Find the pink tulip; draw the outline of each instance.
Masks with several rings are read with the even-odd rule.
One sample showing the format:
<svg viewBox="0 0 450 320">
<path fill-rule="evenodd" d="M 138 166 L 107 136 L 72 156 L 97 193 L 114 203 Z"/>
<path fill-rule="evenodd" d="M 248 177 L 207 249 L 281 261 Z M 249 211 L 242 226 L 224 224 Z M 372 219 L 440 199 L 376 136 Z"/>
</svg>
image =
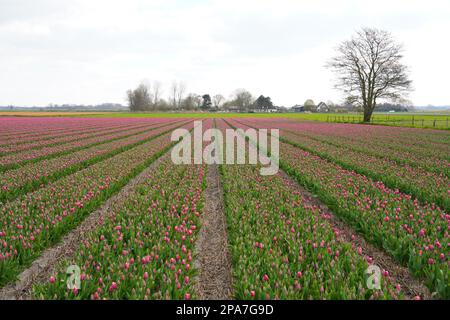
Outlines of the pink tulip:
<svg viewBox="0 0 450 320">
<path fill-rule="evenodd" d="M 110 292 L 115 291 L 113 290 L 117 289 L 117 283 L 116 282 L 112 282 L 112 283 L 109 289 Z"/>
</svg>

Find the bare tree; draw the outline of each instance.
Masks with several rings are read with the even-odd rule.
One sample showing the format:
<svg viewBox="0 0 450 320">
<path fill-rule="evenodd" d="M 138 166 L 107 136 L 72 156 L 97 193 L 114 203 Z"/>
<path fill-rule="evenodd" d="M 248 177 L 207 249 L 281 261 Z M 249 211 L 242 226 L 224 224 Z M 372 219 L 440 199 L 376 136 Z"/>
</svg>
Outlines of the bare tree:
<svg viewBox="0 0 450 320">
<path fill-rule="evenodd" d="M 172 81 L 170 88 L 169 97 L 169 102 L 172 108 L 175 109 L 177 104 L 178 87 L 178 83 L 176 81 Z"/>
<path fill-rule="evenodd" d="M 343 90 L 347 97 L 347 102 L 361 106 L 364 112 L 364 122 L 369 122 L 372 114 L 377 104 L 377 99 L 393 100 L 400 99 L 402 95 L 411 89 L 411 82 L 408 78 L 407 67 L 401 63 L 402 53 L 402 45 L 395 43 L 390 33 L 385 31 L 371 28 L 363 28 L 350 40 L 342 42 L 337 49 L 337 56 L 331 59 L 327 66 L 335 71 L 338 76 L 338 81 L 336 88 Z"/>
<path fill-rule="evenodd" d="M 186 98 L 183 99 L 181 103 L 182 109 L 187 110 L 191 110 L 195 109 L 196 105 L 195 100 L 195 94 L 191 93 L 187 95 Z"/>
<path fill-rule="evenodd" d="M 234 97 L 233 102 L 240 110 L 244 110 L 249 108 L 253 102 L 253 98 L 252 94 L 248 91 L 244 89 L 237 89 L 234 93 Z"/>
<path fill-rule="evenodd" d="M 145 95 L 146 95 L 148 100 L 145 102 L 148 104 L 146 108 L 148 110 L 150 110 L 153 103 L 153 94 L 150 81 L 147 79 L 145 79 L 141 81 L 140 86 L 145 87 L 146 91 Z"/>
<path fill-rule="evenodd" d="M 158 109 L 159 105 L 159 102 L 161 98 L 162 92 L 162 86 L 161 82 L 157 81 L 154 81 L 153 84 L 153 101 L 155 109 Z"/>
<path fill-rule="evenodd" d="M 193 100 L 195 104 L 195 108 L 198 109 L 200 109 L 202 105 L 203 100 L 202 96 L 198 95 L 199 94 L 194 94 L 193 96 Z"/>
<path fill-rule="evenodd" d="M 186 90 L 186 85 L 184 82 L 180 81 L 178 84 L 178 89 L 176 94 L 177 98 L 177 108 L 180 109 L 181 109 L 183 97 Z"/>
<path fill-rule="evenodd" d="M 151 96 L 150 98 L 149 88 L 143 83 L 141 83 L 136 89 L 127 91 L 127 98 L 129 105 L 131 111 L 144 111 L 149 110 L 149 109 L 151 105 Z"/>
<path fill-rule="evenodd" d="M 213 99 L 212 97 L 214 107 L 219 108 L 220 108 L 221 104 L 225 99 L 223 95 L 219 94 L 217 94 L 213 96 Z"/>
</svg>

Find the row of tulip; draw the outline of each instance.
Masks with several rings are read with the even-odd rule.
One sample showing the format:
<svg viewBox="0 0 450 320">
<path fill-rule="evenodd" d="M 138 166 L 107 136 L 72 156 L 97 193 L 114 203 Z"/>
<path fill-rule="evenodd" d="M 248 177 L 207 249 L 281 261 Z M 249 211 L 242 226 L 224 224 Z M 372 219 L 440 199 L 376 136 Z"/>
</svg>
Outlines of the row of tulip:
<svg viewBox="0 0 450 320">
<path fill-rule="evenodd" d="M 63 155 L 106 142 L 136 134 L 158 127 L 168 125 L 164 122 L 160 124 L 129 130 L 122 130 L 104 135 L 83 139 L 76 140 L 68 143 L 44 147 L 37 150 L 25 150 L 21 152 L 6 155 L 0 158 L 0 172 L 1 172 L 17 168 L 27 163 L 34 162 Z"/>
<path fill-rule="evenodd" d="M 88 214 L 114 193 L 121 189 L 129 180 L 140 172 L 171 146 L 170 134 L 164 134 L 152 140 L 74 173 L 33 192 L 22 196 L 1 206 L 0 213 L 0 286 L 14 279 L 21 269 L 31 263 L 39 254 L 44 249 L 59 239 L 64 234 L 75 226 Z M 191 122 L 183 127 L 192 128 Z"/>
<path fill-rule="evenodd" d="M 8 144 L 12 142 L 19 144 L 26 142 L 31 142 L 43 139 L 43 140 L 67 134 L 74 133 L 86 130 L 94 130 L 100 128 L 106 129 L 120 126 L 145 124 L 152 120 L 146 119 L 134 119 L 108 118 L 104 119 L 92 118 L 35 118 L 31 117 L 11 118 L 0 118 L 0 145 Z"/>
<path fill-rule="evenodd" d="M 430 145 L 428 149 L 424 149 L 419 152 L 412 149 L 412 148 L 403 146 L 403 142 L 398 140 L 396 144 L 390 143 L 386 143 L 384 144 L 380 142 L 370 143 L 365 142 L 359 139 L 345 139 L 328 135 L 326 136 L 320 136 L 309 133 L 295 131 L 296 135 L 302 135 L 320 142 L 326 143 L 334 146 L 362 153 L 395 162 L 400 165 L 404 165 L 438 174 L 443 174 L 448 177 L 450 177 L 450 163 L 448 153 L 442 152 L 433 153 L 433 147 Z"/>
<path fill-rule="evenodd" d="M 0 146 L 0 157 L 10 153 L 16 153 L 22 151 L 42 148 L 70 142 L 77 140 L 87 139 L 89 138 L 101 136 L 117 132 L 130 130 L 137 129 L 143 129 L 153 125 L 157 125 L 159 123 L 146 123 L 148 124 L 132 125 L 129 124 L 106 128 L 97 128 L 86 130 L 81 129 L 81 130 L 74 132 L 69 132 L 62 135 L 52 136 L 51 138 L 43 139 L 36 139 L 32 141 L 28 142 L 19 143 L 12 141 L 8 144 Z"/>
<path fill-rule="evenodd" d="M 154 138 L 155 136 L 173 129 L 181 125 L 178 121 L 171 124 L 156 127 L 147 131 L 111 141 L 64 155 L 56 158 L 45 159 L 39 162 L 32 162 L 15 169 L 0 173 L 0 203 L 9 201 L 21 195 L 34 190 L 60 178 L 84 168 L 88 166 L 136 146 Z"/>
<path fill-rule="evenodd" d="M 120 201 L 114 203 L 97 228 L 87 234 L 74 255 L 64 261 L 54 275 L 50 277 L 46 283 L 35 285 L 33 292 L 36 299 L 190 299 L 196 297 L 195 284 L 194 250 L 200 226 L 200 218 L 203 213 L 206 165 L 176 165 L 167 157 L 156 169 L 148 171 L 140 178 L 140 182 Z M 79 286 L 68 287 L 66 269 L 74 264 L 80 268 Z M 207 128 L 212 124 L 209 119 L 203 126 Z"/>
<path fill-rule="evenodd" d="M 361 248 L 343 238 L 340 230 L 329 222 L 330 216 L 323 212 L 319 206 L 309 203 L 303 196 L 293 181 L 281 173 L 271 176 L 260 176 L 258 167 L 250 165 L 222 165 L 221 169 L 230 245 L 232 254 L 235 297 L 240 299 L 403 299 L 400 285 L 394 284 L 389 276 L 389 270 L 382 270 L 381 288 L 367 287 L 368 280 L 366 272 L 372 262 L 372 257 L 366 256 Z M 218 126 L 225 130 L 226 126 L 222 123 Z"/>
<path fill-rule="evenodd" d="M 450 180 L 446 175 L 429 172 L 419 167 L 412 167 L 405 164 L 401 165 L 382 155 L 378 156 L 371 155 L 360 151 L 355 151 L 351 149 L 322 142 L 308 137 L 302 134 L 293 133 L 292 131 L 282 130 L 280 135 L 283 140 L 309 152 L 336 163 L 346 169 L 352 170 L 377 180 L 382 181 L 388 187 L 392 189 L 398 189 L 405 193 L 409 194 L 423 202 L 428 203 L 434 203 L 448 211 L 450 208 Z M 251 125 L 247 121 L 242 121 L 242 124 Z"/>
<path fill-rule="evenodd" d="M 398 144 L 398 141 L 403 141 L 405 147 L 412 148 L 416 148 L 418 152 L 421 149 L 427 149 L 431 146 L 438 149 L 445 149 L 450 141 L 448 133 L 444 130 L 425 130 L 418 128 L 412 128 L 390 127 L 374 125 L 350 124 L 343 124 L 335 123 L 335 124 L 315 122 L 298 122 L 293 126 L 302 130 L 311 132 L 316 134 L 320 134 L 324 132 L 333 132 L 333 135 L 339 137 L 357 139 L 364 141 L 372 140 L 378 142 L 392 144 Z"/>
<path fill-rule="evenodd" d="M 352 170 L 372 178 L 383 182 L 392 189 L 398 189 L 405 193 L 409 194 L 423 202 L 434 203 L 449 211 L 450 207 L 450 179 L 443 174 L 437 174 L 426 171 L 421 168 L 415 168 L 408 165 L 400 165 L 386 158 L 377 157 L 324 143 L 302 136 L 285 132 L 282 137 L 289 142 L 305 150 L 336 163 L 347 169 Z"/>
<path fill-rule="evenodd" d="M 282 143 L 280 149 L 282 156 L 281 167 L 294 177 L 302 184 L 315 191 L 323 201 L 329 205 L 336 213 L 363 234 L 365 238 L 379 246 L 396 258 L 399 262 L 409 266 L 410 270 L 419 278 L 424 278 L 429 288 L 440 296 L 446 298 L 450 297 L 449 275 L 450 227 L 450 215 L 440 208 L 432 204 L 421 204 L 409 195 L 386 187 L 383 182 L 373 180 L 354 171 L 347 170 L 336 164 L 288 144 Z"/>
<path fill-rule="evenodd" d="M 19 117 L 15 118 L 11 117 L 0 117 L 0 141 L 3 142 L 9 138 L 17 138 L 20 136 L 30 136 L 49 135 L 60 131 L 69 130 L 73 130 L 81 128 L 86 129 L 95 127 L 93 122 L 89 124 L 81 122 L 74 118 L 69 119 L 57 118 Z"/>
<path fill-rule="evenodd" d="M 55 130 L 48 129 L 44 132 L 35 132 L 31 131 L 17 132 L 14 131 L 10 128 L 4 133 L 0 139 L 0 147 L 3 148 L 12 145 L 18 145 L 43 141 L 50 139 L 54 139 L 59 137 L 63 137 L 74 133 L 85 132 L 92 132 L 97 130 L 100 128 L 97 126 L 77 126 L 79 127 L 62 128 Z M 104 128 L 111 128 L 117 126 L 110 126 Z"/>
<path fill-rule="evenodd" d="M 292 143 L 280 143 L 281 167 L 305 186 L 317 193 L 323 202 L 327 204 L 340 216 L 364 235 L 366 239 L 381 247 L 400 262 L 408 266 L 417 277 L 425 279 L 427 285 L 436 295 L 446 298 L 450 297 L 449 274 L 450 234 L 450 214 L 434 204 L 428 203 L 421 203 L 410 195 L 388 187 L 383 182 L 344 168 L 335 162 L 297 147 Z M 247 128 L 245 124 L 232 120 L 232 125 Z"/>
<path fill-rule="evenodd" d="M 194 245 L 200 227 L 199 218 L 203 204 L 202 192 L 204 187 L 205 165 L 174 166 L 170 161 L 165 161 L 156 169 L 148 173 L 144 182 L 136 186 L 123 202 L 115 203 L 104 221 L 92 232 L 88 233 L 73 257 L 63 262 L 57 274 L 50 277 L 47 283 L 35 286 L 34 291 L 35 298 L 43 299 L 188 299 L 195 297 L 194 282 L 195 270 L 193 266 Z M 77 265 L 80 269 L 80 287 L 67 287 L 67 278 L 66 270 L 69 265 Z"/>
<path fill-rule="evenodd" d="M 394 136 L 389 139 L 386 132 L 380 131 L 376 125 L 377 130 L 371 129 L 372 126 L 344 125 L 339 126 L 351 126 L 341 133 L 343 129 L 339 127 L 334 128 L 320 124 L 303 124 L 281 121 L 264 121 L 246 120 L 245 122 L 253 126 L 272 127 L 278 128 L 283 132 L 289 133 L 292 132 L 298 135 L 305 136 L 311 139 L 330 144 L 342 148 L 364 153 L 373 156 L 394 161 L 400 165 L 408 165 L 416 168 L 420 168 L 438 174 L 443 173 L 449 178 L 450 159 L 448 146 L 450 142 L 438 145 L 427 142 L 422 147 L 414 146 L 419 140 L 422 144 L 431 134 L 421 129 L 408 129 L 411 133 L 407 136 L 399 136 L 394 134 L 392 128 L 388 131 Z"/>
</svg>

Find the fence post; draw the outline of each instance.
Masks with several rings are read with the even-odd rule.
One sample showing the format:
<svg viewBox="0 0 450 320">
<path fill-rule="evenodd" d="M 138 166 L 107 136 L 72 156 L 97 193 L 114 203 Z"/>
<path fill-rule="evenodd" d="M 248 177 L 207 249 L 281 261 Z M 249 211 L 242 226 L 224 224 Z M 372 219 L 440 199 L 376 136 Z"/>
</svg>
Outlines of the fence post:
<svg viewBox="0 0 450 320">
<path fill-rule="evenodd" d="M 447 116 L 446 121 L 446 126 L 448 129 L 449 125 L 449 119 Z"/>
<path fill-rule="evenodd" d="M 436 119 L 434 119 L 433 126 L 434 127 L 436 127 Z"/>
<path fill-rule="evenodd" d="M 412 126 L 414 126 L 414 116 L 412 116 Z"/>
<path fill-rule="evenodd" d="M 424 127 L 424 119 L 422 119 L 422 127 Z"/>
</svg>

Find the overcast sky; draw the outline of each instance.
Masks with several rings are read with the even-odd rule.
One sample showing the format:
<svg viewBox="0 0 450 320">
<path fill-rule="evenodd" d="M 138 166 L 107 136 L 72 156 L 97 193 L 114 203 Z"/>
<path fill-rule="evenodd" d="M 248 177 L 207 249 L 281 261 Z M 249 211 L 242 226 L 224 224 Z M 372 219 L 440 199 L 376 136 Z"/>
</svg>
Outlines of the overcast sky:
<svg viewBox="0 0 450 320">
<path fill-rule="evenodd" d="M 390 31 L 397 40 L 405 45 L 404 61 L 409 67 L 415 91 L 409 95 L 415 105 L 437 105 L 450 104 L 449 86 L 450 66 L 450 0 L 379 0 L 375 1 L 325 0 L 304 1 L 225 0 L 220 1 L 130 0 L 123 1 L 105 0 L 0 0 L 0 105 L 40 105 L 69 103 L 92 104 L 107 102 L 125 103 L 125 91 L 143 81 L 159 80 L 166 85 L 165 96 L 171 82 L 176 79 L 186 82 L 188 92 L 230 95 L 237 88 L 246 88 L 255 95 L 269 95 L 276 105 L 291 106 L 312 97 L 316 102 L 331 100 L 338 102 L 342 100 L 342 95 L 333 89 L 333 74 L 324 67 L 339 42 L 350 38 L 354 31 L 364 26 L 381 28 Z"/>
</svg>

